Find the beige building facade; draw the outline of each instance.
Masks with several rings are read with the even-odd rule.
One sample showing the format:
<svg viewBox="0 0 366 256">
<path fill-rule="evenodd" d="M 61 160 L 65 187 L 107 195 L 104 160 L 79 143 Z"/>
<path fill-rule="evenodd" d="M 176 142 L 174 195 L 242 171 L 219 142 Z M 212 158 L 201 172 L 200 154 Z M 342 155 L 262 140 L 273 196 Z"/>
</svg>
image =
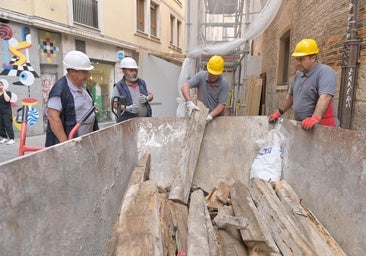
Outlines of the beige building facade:
<svg viewBox="0 0 366 256">
<path fill-rule="evenodd" d="M 87 84 L 99 108 L 98 119 L 102 122 L 114 121 L 114 117 L 110 110 L 110 99 L 113 86 L 122 76 L 119 66 L 120 60 L 126 56 L 134 57 L 139 66 L 139 77 L 146 81 L 149 89 L 156 95 L 153 107 L 155 115 L 167 116 L 175 114 L 175 106 L 169 108 L 165 106 L 174 104 L 177 93 L 175 80 L 178 75 L 185 48 L 184 5 L 182 0 L 153 0 L 116 1 L 96 0 L 85 1 L 79 0 L 61 0 L 31 1 L 16 0 L 12 1 L 2 1 L 0 9 L 0 36 L 2 47 L 0 51 L 1 68 L 0 77 L 7 79 L 10 83 L 10 89 L 16 97 L 13 99 L 14 115 L 17 108 L 29 103 L 29 110 L 28 135 L 43 133 L 46 125 L 46 104 L 49 90 L 55 82 L 64 75 L 62 61 L 65 54 L 72 50 L 79 50 L 85 52 L 91 59 L 95 67 Z M 160 75 L 161 70 L 168 71 L 172 75 L 168 80 Z M 171 96 L 166 96 L 163 92 L 170 92 Z M 20 129 L 20 124 L 14 123 L 16 128 Z M 169 112 L 164 111 L 164 109 L 173 109 Z"/>
</svg>

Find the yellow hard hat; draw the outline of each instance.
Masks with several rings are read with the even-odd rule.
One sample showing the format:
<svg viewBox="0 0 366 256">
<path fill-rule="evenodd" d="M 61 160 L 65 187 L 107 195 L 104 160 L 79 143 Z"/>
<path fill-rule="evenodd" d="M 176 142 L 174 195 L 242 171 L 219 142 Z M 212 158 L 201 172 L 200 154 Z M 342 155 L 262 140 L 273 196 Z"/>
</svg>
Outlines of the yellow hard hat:
<svg viewBox="0 0 366 256">
<path fill-rule="evenodd" d="M 311 39 L 303 39 L 297 44 L 293 53 L 292 54 L 293 57 L 300 57 L 309 55 L 318 54 L 319 52 L 318 46 L 315 40 Z"/>
<path fill-rule="evenodd" d="M 220 75 L 223 73 L 224 67 L 224 60 L 221 56 L 215 55 L 209 59 L 207 66 L 207 69 L 210 74 L 216 75 Z"/>
</svg>

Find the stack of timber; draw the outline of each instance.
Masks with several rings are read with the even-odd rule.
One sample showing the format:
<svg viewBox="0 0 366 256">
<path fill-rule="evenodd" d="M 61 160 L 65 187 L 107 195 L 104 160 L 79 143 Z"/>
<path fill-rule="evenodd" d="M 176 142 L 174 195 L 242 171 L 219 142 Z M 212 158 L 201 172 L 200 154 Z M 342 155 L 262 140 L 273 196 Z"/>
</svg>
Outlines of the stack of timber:
<svg viewBox="0 0 366 256">
<path fill-rule="evenodd" d="M 249 187 L 238 181 L 230 186 L 222 182 L 209 193 L 199 188 L 192 188 L 188 205 L 169 200 L 169 191 L 159 188 L 154 180 L 145 180 L 148 168 L 137 166 L 134 173 L 134 179 L 124 197 L 117 220 L 105 249 L 104 255 L 165 255 L 174 256 L 181 252 L 187 255 L 205 255 L 209 256 L 218 255 L 271 255 L 304 255 L 337 256 L 346 255 L 336 242 L 311 212 L 302 205 L 299 198 L 288 183 L 284 179 L 273 184 L 256 178 L 249 181 Z M 141 178 L 139 183 L 136 174 L 141 168 L 147 171 L 140 172 Z M 150 159 L 148 152 L 142 160 Z"/>
<path fill-rule="evenodd" d="M 197 256 L 226 256 L 266 255 L 271 256 L 283 255 L 287 256 L 297 255 L 342 256 L 346 255 L 340 247 L 309 209 L 303 206 L 300 199 L 288 183 L 284 180 L 273 183 L 256 178 L 251 179 L 247 185 L 237 181 L 232 184 L 220 183 L 210 191 L 205 191 L 195 186 L 192 182 L 206 122 L 207 111 L 202 109 L 193 114 L 182 153 L 182 160 L 176 170 L 176 176 L 170 188 L 158 187 L 157 182 L 149 179 L 150 163 L 150 153 L 146 152 L 139 161 L 130 178 L 129 183 L 121 204 L 119 212 L 104 251 L 105 256 L 119 255 L 170 256 L 180 255 Z"/>
</svg>

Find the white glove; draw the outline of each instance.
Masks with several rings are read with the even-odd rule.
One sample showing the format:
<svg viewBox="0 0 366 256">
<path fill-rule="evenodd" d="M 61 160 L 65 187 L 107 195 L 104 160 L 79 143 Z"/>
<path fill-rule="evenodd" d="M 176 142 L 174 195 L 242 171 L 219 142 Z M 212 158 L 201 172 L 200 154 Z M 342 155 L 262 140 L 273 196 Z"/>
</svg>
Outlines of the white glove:
<svg viewBox="0 0 366 256">
<path fill-rule="evenodd" d="M 212 117 L 209 113 L 206 119 L 207 122 L 211 121 L 213 119 L 213 115 Z"/>
<path fill-rule="evenodd" d="M 138 107 L 139 109 L 138 105 L 134 104 L 132 105 L 126 106 L 126 111 L 132 113 L 132 114 L 136 114 L 138 111 Z"/>
<path fill-rule="evenodd" d="M 140 94 L 139 98 L 139 102 L 142 104 L 148 102 L 148 97 L 142 94 Z"/>
<path fill-rule="evenodd" d="M 199 111 L 199 108 L 191 101 L 186 101 L 186 105 L 188 117 L 190 117 L 192 113 L 193 110 L 195 110 Z"/>
</svg>

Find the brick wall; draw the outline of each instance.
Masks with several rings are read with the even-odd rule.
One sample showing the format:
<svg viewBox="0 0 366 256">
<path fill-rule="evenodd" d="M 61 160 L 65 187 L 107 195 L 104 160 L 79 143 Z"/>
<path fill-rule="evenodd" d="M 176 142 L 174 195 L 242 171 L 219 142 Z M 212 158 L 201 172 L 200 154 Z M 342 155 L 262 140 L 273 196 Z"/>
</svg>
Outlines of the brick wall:
<svg viewBox="0 0 366 256">
<path fill-rule="evenodd" d="M 288 92 L 276 90 L 277 82 L 278 55 L 280 38 L 287 29 L 291 29 L 291 40 L 290 51 L 292 52 L 297 42 L 304 38 L 313 38 L 318 42 L 320 50 L 319 59 L 322 63 L 330 65 L 337 72 L 337 83 L 335 99 L 338 108 L 339 92 L 341 77 L 343 44 L 347 30 L 347 22 L 349 15 L 349 0 L 334 0 L 314 1 L 292 0 L 283 0 L 282 5 L 276 17 L 270 26 L 262 35 L 263 41 L 262 47 L 256 54 L 262 54 L 262 71 L 267 73 L 267 83 L 266 102 L 268 114 L 277 108 Z M 356 88 L 356 97 L 353 121 L 353 129 L 360 130 L 366 125 L 366 40 L 361 42 L 361 49 L 360 66 L 358 76 L 358 82 Z M 366 1 L 358 0 L 358 35 L 362 38 L 366 36 Z M 295 63 L 293 58 L 290 58 L 290 82 L 295 74 Z M 290 110 L 286 117 L 293 118 L 292 113 Z"/>
</svg>

